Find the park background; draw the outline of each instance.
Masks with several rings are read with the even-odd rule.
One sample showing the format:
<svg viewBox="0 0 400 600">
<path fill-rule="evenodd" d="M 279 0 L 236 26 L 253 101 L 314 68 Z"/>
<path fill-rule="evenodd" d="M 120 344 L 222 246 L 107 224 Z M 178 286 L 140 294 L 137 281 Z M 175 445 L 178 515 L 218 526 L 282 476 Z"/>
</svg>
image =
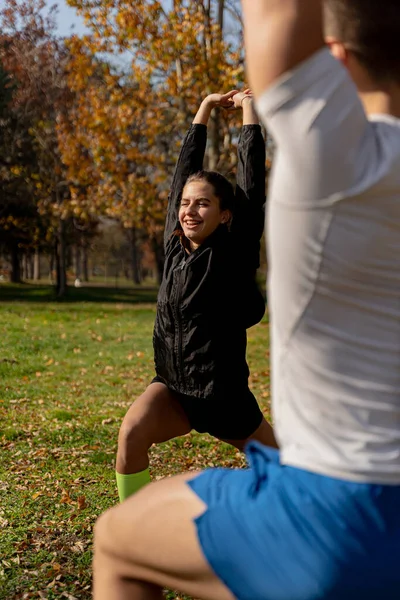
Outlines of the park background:
<svg viewBox="0 0 400 600">
<path fill-rule="evenodd" d="M 0 598 L 5 600 L 34 599 L 90 599 L 92 529 L 98 514 L 118 501 L 114 477 L 114 461 L 119 424 L 128 406 L 153 377 L 152 336 L 156 297 L 163 266 L 163 230 L 168 190 L 181 142 L 201 100 L 208 93 L 246 86 L 240 2 L 235 0 L 164 1 L 108 0 L 65 0 L 60 11 L 44 0 L 0 0 L 0 531 Z M 194 434 L 151 449 L 152 476 L 156 479 L 184 470 L 216 466 L 244 467 L 243 455 L 207 436 Z M 210 122 L 205 167 L 222 171 L 234 180 L 240 114 L 215 110 Z M 248 356 L 252 373 L 250 383 L 265 413 L 269 416 L 269 379 L 268 318 L 249 331 Z M 263 286 L 267 268 L 264 248 L 261 254 L 260 282 Z M 274 146 L 266 134 L 268 168 Z M 168 598 L 180 597 L 170 590 Z"/>
</svg>

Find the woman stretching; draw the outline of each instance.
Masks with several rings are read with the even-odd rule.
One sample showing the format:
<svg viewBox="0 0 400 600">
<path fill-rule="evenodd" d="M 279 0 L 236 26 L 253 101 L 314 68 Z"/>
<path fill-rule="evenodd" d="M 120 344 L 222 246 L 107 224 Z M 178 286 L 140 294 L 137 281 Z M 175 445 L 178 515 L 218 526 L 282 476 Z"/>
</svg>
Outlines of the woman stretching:
<svg viewBox="0 0 400 600">
<path fill-rule="evenodd" d="M 157 314 L 153 336 L 156 376 L 146 390 L 130 407 L 120 428 L 116 466 L 118 491 L 121 502 L 150 481 L 148 451 L 152 444 L 166 441 L 194 430 L 208 433 L 242 450 L 247 440 L 252 439 L 271 446 L 277 446 L 272 429 L 264 418 L 248 385 L 249 370 L 246 360 L 246 330 L 261 320 L 265 310 L 265 303 L 256 283 L 255 275 L 259 265 L 260 243 L 264 222 L 265 188 L 265 145 L 251 93 L 247 90 L 241 93 L 211 94 L 203 101 L 183 144 L 172 183 L 165 229 L 165 269 L 158 297 Z M 218 107 L 243 109 L 243 126 L 239 142 L 236 191 L 222 174 L 202 170 L 207 138 L 207 125 L 212 109 Z"/>
</svg>

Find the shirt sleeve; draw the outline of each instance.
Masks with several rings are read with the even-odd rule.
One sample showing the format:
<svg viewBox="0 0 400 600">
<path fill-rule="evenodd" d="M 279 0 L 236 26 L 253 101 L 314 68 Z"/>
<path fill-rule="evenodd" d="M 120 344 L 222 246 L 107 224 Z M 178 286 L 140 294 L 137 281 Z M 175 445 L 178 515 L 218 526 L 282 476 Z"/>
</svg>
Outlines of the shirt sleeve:
<svg viewBox="0 0 400 600">
<path fill-rule="evenodd" d="M 379 149 L 373 126 L 368 120 L 354 84 L 346 70 L 330 53 L 328 49 L 323 49 L 293 70 L 285 74 L 259 98 L 257 106 L 260 117 L 277 144 L 277 158 L 274 171 L 278 170 L 280 192 L 289 192 L 287 200 L 306 205 L 324 201 L 330 203 L 360 192 L 373 183 L 378 161 Z"/>
<path fill-rule="evenodd" d="M 172 234 L 178 226 L 178 217 L 179 207 L 183 190 L 187 180 L 190 176 L 202 170 L 207 140 L 207 126 L 200 124 L 192 124 L 184 139 L 175 169 L 168 201 L 167 215 L 164 232 L 164 245 L 166 245 Z"/>
<path fill-rule="evenodd" d="M 260 242 L 264 228 L 264 220 L 266 172 L 266 155 L 265 142 L 259 125 L 243 125 L 238 144 L 238 159 L 235 196 L 235 204 L 231 234 L 236 236 L 243 252 L 246 256 L 246 263 L 249 270 L 255 270 L 259 267 L 260 257 Z"/>
</svg>

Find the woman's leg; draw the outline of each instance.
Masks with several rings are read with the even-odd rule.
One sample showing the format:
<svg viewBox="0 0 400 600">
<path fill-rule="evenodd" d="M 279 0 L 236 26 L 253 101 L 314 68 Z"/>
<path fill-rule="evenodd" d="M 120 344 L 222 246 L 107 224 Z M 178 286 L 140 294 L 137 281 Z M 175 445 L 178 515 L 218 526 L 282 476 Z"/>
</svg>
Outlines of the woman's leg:
<svg viewBox="0 0 400 600">
<path fill-rule="evenodd" d="M 164 442 L 176 437 L 184 435 L 191 431 L 191 426 L 183 409 L 173 393 L 163 383 L 152 383 L 146 390 L 131 406 L 125 416 L 119 432 L 116 466 L 118 487 L 121 501 L 149 482 L 148 465 L 149 467 L 148 451 L 152 444 Z"/>
<path fill-rule="evenodd" d="M 248 441 L 253 440 L 257 441 L 264 445 L 274 448 L 279 449 L 278 443 L 277 443 L 272 426 L 263 418 L 262 422 L 257 428 L 251 435 L 244 439 L 227 439 L 219 438 L 223 441 L 232 445 L 242 451 L 244 450 L 244 448 Z"/>
<path fill-rule="evenodd" d="M 113 508 L 100 517 L 95 528 L 94 557 L 94 581 L 93 594 L 94 600 L 162 600 L 161 588 L 165 587 L 178 590 L 195 598 L 206 600 L 233 600 L 233 596 L 226 586 L 216 577 L 204 557 L 198 541 L 194 519 L 205 511 L 206 505 L 190 488 L 186 482 L 196 474 L 183 474 L 154 483 L 148 486 L 122 504 Z"/>
</svg>

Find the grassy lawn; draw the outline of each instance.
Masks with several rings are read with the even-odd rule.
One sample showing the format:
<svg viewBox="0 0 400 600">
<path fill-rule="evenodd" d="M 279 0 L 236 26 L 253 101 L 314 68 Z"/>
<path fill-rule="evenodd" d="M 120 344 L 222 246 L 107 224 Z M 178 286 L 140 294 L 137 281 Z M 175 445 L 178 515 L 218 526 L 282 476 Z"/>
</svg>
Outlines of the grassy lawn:
<svg viewBox="0 0 400 600">
<path fill-rule="evenodd" d="M 0 598 L 5 600 L 35 598 L 74 600 L 90 598 L 92 528 L 98 515 L 118 501 L 113 470 L 119 424 L 128 406 L 144 389 L 153 376 L 152 339 L 156 292 L 153 288 L 138 289 L 84 288 L 72 289 L 66 302 L 55 303 L 50 288 L 43 286 L 0 286 Z M 152 477 L 156 479 L 182 471 L 214 466 L 242 466 L 245 462 L 238 452 L 206 435 L 193 434 L 153 448 L 151 452 Z M 266 321 L 249 331 L 249 360 L 252 371 L 252 388 L 267 415 L 269 406 L 268 331 Z M 169 598 L 180 597 L 171 591 Z"/>
</svg>

